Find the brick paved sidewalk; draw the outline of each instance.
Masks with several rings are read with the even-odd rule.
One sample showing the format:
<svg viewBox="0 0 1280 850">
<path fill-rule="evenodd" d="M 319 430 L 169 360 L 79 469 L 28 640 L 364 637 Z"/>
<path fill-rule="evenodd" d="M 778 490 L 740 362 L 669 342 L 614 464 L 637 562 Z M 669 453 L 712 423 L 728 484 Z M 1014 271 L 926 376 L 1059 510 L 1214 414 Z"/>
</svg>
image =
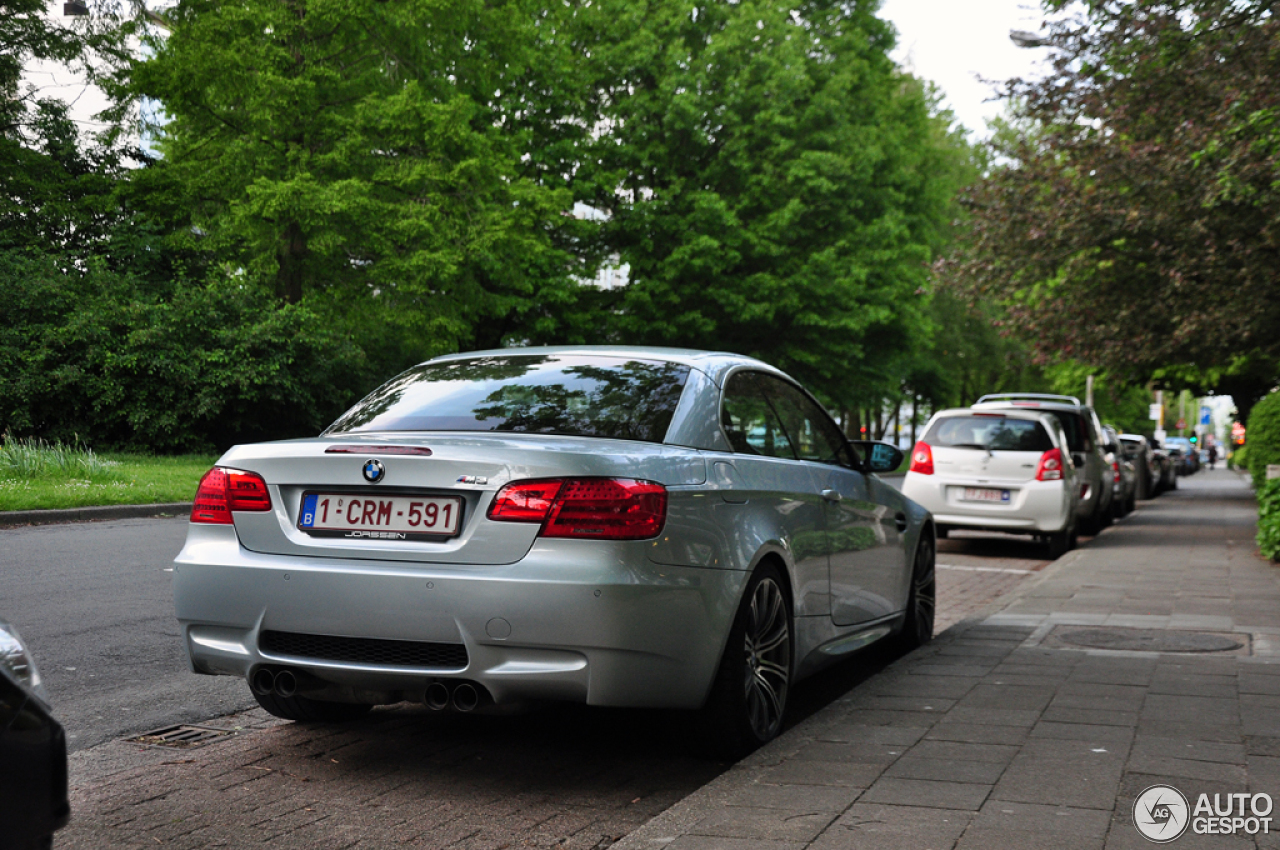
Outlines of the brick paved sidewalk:
<svg viewBox="0 0 1280 850">
<path fill-rule="evenodd" d="M 1131 819 L 1135 797 L 1151 785 L 1169 784 L 1195 804 L 1199 794 L 1280 793 L 1280 573 L 1256 555 L 1253 543 L 1256 509 L 1246 486 L 1232 472 L 1220 471 L 1197 475 L 1086 547 L 1067 556 L 1015 591 L 998 613 L 962 625 L 880 673 L 616 844 L 625 850 L 911 848 L 1133 848 L 1149 846 Z M 1275 834 L 1200 835 L 1188 830 L 1177 847 L 1280 847 Z M 1072 641 L 1112 646 L 1171 647 L 1216 639 L 1239 650 L 1208 653 L 1082 648 Z"/>
</svg>

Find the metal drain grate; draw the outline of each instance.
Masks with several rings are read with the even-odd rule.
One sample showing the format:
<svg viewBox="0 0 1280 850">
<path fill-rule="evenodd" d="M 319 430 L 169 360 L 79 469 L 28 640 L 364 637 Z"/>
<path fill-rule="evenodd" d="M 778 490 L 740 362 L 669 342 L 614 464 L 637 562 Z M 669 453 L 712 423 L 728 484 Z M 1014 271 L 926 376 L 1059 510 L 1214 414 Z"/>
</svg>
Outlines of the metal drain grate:
<svg viewBox="0 0 1280 850">
<path fill-rule="evenodd" d="M 200 747 L 224 737 L 236 735 L 234 730 L 183 724 L 159 728 L 124 740 L 149 746 L 177 749 L 191 749 Z"/>
</svg>

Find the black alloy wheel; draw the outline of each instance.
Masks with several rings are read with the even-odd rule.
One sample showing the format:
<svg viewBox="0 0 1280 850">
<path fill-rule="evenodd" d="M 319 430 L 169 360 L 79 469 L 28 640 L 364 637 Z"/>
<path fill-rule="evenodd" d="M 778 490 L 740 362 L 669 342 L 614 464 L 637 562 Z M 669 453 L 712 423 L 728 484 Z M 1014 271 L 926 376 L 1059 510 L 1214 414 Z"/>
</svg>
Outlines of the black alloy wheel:
<svg viewBox="0 0 1280 850">
<path fill-rule="evenodd" d="M 708 739 L 718 757 L 736 760 L 777 736 L 781 730 L 786 708 L 792 669 L 792 612 L 782 573 L 777 567 L 766 563 L 757 568 L 749 582 L 730 632 L 724 653 L 703 717 Z"/>
<path fill-rule="evenodd" d="M 903 649 L 910 650 L 928 643 L 933 637 L 935 622 L 936 598 L 936 558 L 933 543 L 923 535 L 915 554 L 905 619 L 898 641 Z"/>
</svg>

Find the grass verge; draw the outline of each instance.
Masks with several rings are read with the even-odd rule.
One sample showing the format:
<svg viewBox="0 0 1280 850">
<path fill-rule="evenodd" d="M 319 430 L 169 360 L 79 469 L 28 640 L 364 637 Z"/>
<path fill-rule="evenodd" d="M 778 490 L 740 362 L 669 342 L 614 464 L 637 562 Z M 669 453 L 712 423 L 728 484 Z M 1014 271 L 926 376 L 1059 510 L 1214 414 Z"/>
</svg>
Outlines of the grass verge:
<svg viewBox="0 0 1280 850">
<path fill-rule="evenodd" d="M 189 455 L 164 457 L 110 453 L 98 454 L 88 449 L 9 439 L 0 448 L 0 511 L 64 508 L 191 501 L 200 478 L 217 460 L 214 455 Z"/>
</svg>

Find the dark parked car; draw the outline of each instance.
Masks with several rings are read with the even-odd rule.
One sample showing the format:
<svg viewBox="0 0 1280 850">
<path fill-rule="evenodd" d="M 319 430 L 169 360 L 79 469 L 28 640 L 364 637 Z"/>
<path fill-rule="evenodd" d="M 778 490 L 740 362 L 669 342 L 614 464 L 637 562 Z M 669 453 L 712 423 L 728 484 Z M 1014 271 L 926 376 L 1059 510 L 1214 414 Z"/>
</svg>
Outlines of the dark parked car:
<svg viewBox="0 0 1280 850">
<path fill-rule="evenodd" d="M 1199 471 L 1200 467 L 1200 457 L 1199 452 L 1195 444 L 1185 437 L 1168 437 L 1164 442 L 1165 448 L 1179 451 L 1179 460 L 1177 474 L 1182 475 L 1189 475 Z"/>
<path fill-rule="evenodd" d="M 1162 480 L 1162 468 L 1154 456 L 1152 447 L 1145 436 L 1122 433 L 1119 437 L 1122 451 L 1126 458 L 1135 466 L 1135 496 L 1137 500 L 1147 500 L 1158 494 Z"/>
<path fill-rule="evenodd" d="M 981 396 L 971 409 L 980 411 L 1019 410 L 1049 413 L 1059 420 L 1068 439 L 1071 458 L 1078 476 L 1081 490 L 1077 508 L 1078 530 L 1084 535 L 1094 535 L 1112 522 L 1113 471 L 1105 449 L 1101 423 L 1093 409 L 1071 396 L 1031 393 L 998 393 Z"/>
<path fill-rule="evenodd" d="M 1134 463 L 1126 456 L 1117 432 L 1110 426 L 1104 426 L 1103 432 L 1107 457 L 1111 462 L 1113 477 L 1113 489 L 1112 512 L 1115 518 L 1125 517 L 1135 509 L 1138 472 Z"/>
<path fill-rule="evenodd" d="M 0 618 L 0 846 L 6 850 L 51 847 L 53 833 L 68 822 L 70 813 L 68 793 L 65 733 L 59 722 L 52 716 L 36 665 L 16 629 Z"/>
<path fill-rule="evenodd" d="M 1177 489 L 1177 460 L 1174 453 L 1167 449 L 1157 442 L 1153 442 L 1153 459 L 1160 469 L 1160 475 L 1156 493 L 1161 493 L 1167 490 Z"/>
</svg>

